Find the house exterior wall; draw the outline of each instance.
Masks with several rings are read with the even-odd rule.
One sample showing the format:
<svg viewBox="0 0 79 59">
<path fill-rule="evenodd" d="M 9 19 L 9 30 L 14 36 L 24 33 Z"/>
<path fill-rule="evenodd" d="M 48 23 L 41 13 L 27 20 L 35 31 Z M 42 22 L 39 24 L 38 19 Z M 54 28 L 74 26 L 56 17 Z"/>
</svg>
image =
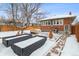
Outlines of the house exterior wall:
<svg viewBox="0 0 79 59">
<path fill-rule="evenodd" d="M 70 18 L 65 18 L 64 21 L 64 25 L 67 25 L 72 23 Z"/>
<path fill-rule="evenodd" d="M 64 29 L 64 27 L 62 26 L 40 26 L 41 30 L 44 31 L 48 31 L 52 30 L 53 31 L 55 29 L 59 29 L 57 30 L 63 31 Z"/>
<path fill-rule="evenodd" d="M 66 18 L 64 19 L 60 19 L 58 20 L 63 20 L 63 24 L 53 25 L 48 25 L 50 26 L 46 25 L 41 25 L 41 30 L 44 31 L 48 31 L 52 30 L 57 29 L 60 31 L 64 31 L 64 26 L 66 25 L 70 25 L 70 29 L 71 27 L 72 20 L 71 22 L 72 19 L 70 18 Z"/>
<path fill-rule="evenodd" d="M 70 34 L 74 34 L 75 28 L 74 30 L 74 26 L 71 25 L 73 21 L 72 18 L 65 18 L 64 22 L 64 26 L 69 26 L 68 32 L 69 30 Z"/>
<path fill-rule="evenodd" d="M 52 29 L 51 26 L 40 26 L 40 29 L 43 31 L 50 31 Z"/>
</svg>

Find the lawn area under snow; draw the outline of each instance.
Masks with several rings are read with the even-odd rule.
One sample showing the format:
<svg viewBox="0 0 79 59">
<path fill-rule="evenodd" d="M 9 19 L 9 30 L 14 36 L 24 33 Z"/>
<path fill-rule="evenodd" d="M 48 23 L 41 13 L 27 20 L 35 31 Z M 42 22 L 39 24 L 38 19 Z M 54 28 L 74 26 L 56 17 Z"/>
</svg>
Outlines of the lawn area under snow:
<svg viewBox="0 0 79 59">
<path fill-rule="evenodd" d="M 0 38 L 3 37 L 11 36 L 16 35 L 18 31 L 8 31 L 6 32 L 0 32 Z M 23 33 L 27 33 L 30 34 L 31 33 L 30 30 L 24 30 Z M 21 31 L 20 30 L 20 32 L 21 32 Z"/>
<path fill-rule="evenodd" d="M 47 40 L 43 46 L 32 53 L 31 56 L 41 56 L 47 53 L 48 50 L 52 47 L 56 40 L 55 39 L 61 35 L 55 34 L 53 35 L 55 36 L 51 39 L 47 38 Z M 2 39 L 0 39 L 0 56 L 17 56 L 13 51 L 11 48 L 12 47 L 5 47 L 2 43 Z M 13 35 L 17 34 L 15 33 L 17 32 L 12 32 L 9 34 L 8 32 L 8 34 L 4 34 L 0 33 L 2 34 L 1 37 L 4 36 L 2 37 L 10 36 L 10 34 Z M 48 32 L 42 32 L 39 34 L 37 35 L 42 35 L 48 37 Z M 14 34 L 12 34 L 12 33 L 13 33 Z"/>
<path fill-rule="evenodd" d="M 40 32 L 38 35 L 46 36 L 47 38 L 47 40 L 44 45 L 32 53 L 30 56 L 45 56 L 52 47 L 52 46 L 56 44 L 57 37 L 58 38 L 63 34 L 57 34 L 53 33 L 53 38 L 51 39 L 48 38 L 48 32 Z M 75 56 L 79 55 L 79 45 L 76 41 L 76 39 L 75 35 L 72 35 L 68 37 L 64 48 L 62 52 L 61 56 Z M 0 39 L 0 56 L 17 56 L 13 51 L 11 48 L 12 47 L 5 47 L 2 43 L 2 39 Z M 16 32 L 9 33 L 8 31 L 8 35 L 6 32 L 6 34 L 2 34 L 1 32 L 0 37 L 4 36 L 2 37 L 9 36 L 10 34 L 13 35 L 17 34 L 16 33 Z M 14 34 L 12 34 L 12 33 L 13 33 Z"/>
<path fill-rule="evenodd" d="M 65 46 L 63 50 L 61 55 L 64 56 L 79 56 L 79 43 L 78 43 L 76 38 L 75 35 L 71 35 L 71 36 L 67 38 L 67 40 L 65 44 Z"/>
</svg>

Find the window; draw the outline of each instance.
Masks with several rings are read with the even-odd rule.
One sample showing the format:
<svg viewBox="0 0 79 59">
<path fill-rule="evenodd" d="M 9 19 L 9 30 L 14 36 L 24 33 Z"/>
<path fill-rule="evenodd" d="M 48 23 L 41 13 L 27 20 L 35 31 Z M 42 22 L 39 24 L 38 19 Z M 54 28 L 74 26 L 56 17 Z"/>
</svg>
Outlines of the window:
<svg viewBox="0 0 79 59">
<path fill-rule="evenodd" d="M 46 21 L 46 25 L 48 25 L 48 21 Z"/>
<path fill-rule="evenodd" d="M 53 26 L 54 25 L 63 25 L 63 19 L 57 19 L 59 20 L 54 20 L 51 22 Z"/>
<path fill-rule="evenodd" d="M 47 25 L 47 21 L 45 21 L 45 25 Z"/>
<path fill-rule="evenodd" d="M 56 19 L 55 21 L 55 26 L 56 24 Z"/>
<path fill-rule="evenodd" d="M 53 26 L 53 20 L 51 21 L 52 23 Z"/>
<path fill-rule="evenodd" d="M 44 21 L 44 26 L 46 23 L 46 21 Z"/>
<path fill-rule="evenodd" d="M 51 25 L 53 25 L 53 21 L 51 19 Z"/>
<path fill-rule="evenodd" d="M 43 23 L 44 22 L 41 22 L 41 26 Z"/>
<path fill-rule="evenodd" d="M 55 26 L 55 20 L 53 21 L 54 23 Z"/>
<path fill-rule="evenodd" d="M 63 19 L 57 19 L 53 20 L 41 21 L 41 25 L 63 25 Z"/>
<path fill-rule="evenodd" d="M 62 21 L 60 19 L 60 24 L 62 24 Z"/>
<path fill-rule="evenodd" d="M 59 24 L 59 20 L 57 20 L 57 26 Z"/>
<path fill-rule="evenodd" d="M 43 21 L 43 25 L 45 25 L 45 21 Z"/>
<path fill-rule="evenodd" d="M 48 25 L 50 25 L 50 22 L 48 20 Z"/>
<path fill-rule="evenodd" d="M 63 25 L 63 19 L 61 19 L 60 22 L 61 25 Z"/>
</svg>

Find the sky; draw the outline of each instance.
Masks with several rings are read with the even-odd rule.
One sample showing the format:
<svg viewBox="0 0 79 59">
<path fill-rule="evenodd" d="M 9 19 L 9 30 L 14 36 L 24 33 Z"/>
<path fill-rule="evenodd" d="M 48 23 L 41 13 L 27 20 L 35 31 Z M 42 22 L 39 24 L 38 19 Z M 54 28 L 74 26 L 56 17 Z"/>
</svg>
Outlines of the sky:
<svg viewBox="0 0 79 59">
<path fill-rule="evenodd" d="M 69 14 L 69 12 L 72 12 L 72 14 L 77 15 L 79 15 L 79 4 L 77 3 L 49 3 L 47 4 L 43 4 L 41 8 L 45 10 L 47 12 L 49 13 L 47 14 L 54 15 L 58 15 Z"/>
<path fill-rule="evenodd" d="M 69 12 L 72 12 L 72 14 L 79 16 L 79 3 L 45 3 L 41 5 L 41 9 L 46 12 L 49 16 L 54 15 L 60 15 L 69 14 Z M 0 4 L 0 16 L 5 16 L 3 17 L 7 18 L 7 13 L 3 10 L 6 10 L 8 6 L 8 4 L 7 4 L 3 3 L 5 4 Z"/>
</svg>

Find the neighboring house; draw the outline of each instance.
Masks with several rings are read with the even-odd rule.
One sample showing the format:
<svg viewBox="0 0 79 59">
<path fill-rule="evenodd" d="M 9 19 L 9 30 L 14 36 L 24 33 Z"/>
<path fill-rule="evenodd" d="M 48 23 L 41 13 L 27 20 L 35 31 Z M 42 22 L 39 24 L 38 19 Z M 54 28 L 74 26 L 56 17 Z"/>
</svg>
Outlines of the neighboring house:
<svg viewBox="0 0 79 59">
<path fill-rule="evenodd" d="M 48 18 L 42 19 L 40 21 L 41 30 L 43 31 L 47 31 L 54 30 L 63 31 L 67 32 L 67 31 L 71 32 L 71 25 L 74 20 L 76 17 L 75 15 L 60 15 L 62 16 L 58 15 L 60 16 L 53 16 Z"/>
</svg>

